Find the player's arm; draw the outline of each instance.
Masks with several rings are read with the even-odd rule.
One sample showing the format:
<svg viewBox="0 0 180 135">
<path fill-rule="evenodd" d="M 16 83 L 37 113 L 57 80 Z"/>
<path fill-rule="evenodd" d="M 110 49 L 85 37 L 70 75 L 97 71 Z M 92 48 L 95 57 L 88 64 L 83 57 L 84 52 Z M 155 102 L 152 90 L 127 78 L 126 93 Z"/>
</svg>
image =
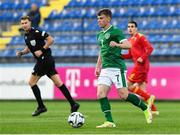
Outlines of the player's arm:
<svg viewBox="0 0 180 135">
<path fill-rule="evenodd" d="M 123 39 L 125 40 L 120 41 L 116 46 L 121 48 L 124 49 L 130 49 L 131 48 L 131 44 L 127 39 Z"/>
<path fill-rule="evenodd" d="M 144 46 L 144 50 L 145 50 L 143 54 L 142 53 L 141 57 L 138 58 L 137 61 L 142 63 L 144 61 L 150 56 L 153 50 L 153 48 L 149 41 L 146 39 L 147 38 L 143 36 L 140 41 L 142 42 L 140 43 Z"/>
<path fill-rule="evenodd" d="M 111 41 L 110 44 L 111 47 L 119 47 L 123 49 L 130 49 L 131 47 L 131 46 L 130 42 L 126 39 L 122 40 L 118 43 L 114 41 Z"/>
<path fill-rule="evenodd" d="M 96 65 L 95 71 L 95 75 L 98 77 L 100 74 L 101 69 L 101 65 L 102 61 L 101 63 L 101 58 L 100 51 L 99 53 Z"/>
<path fill-rule="evenodd" d="M 120 47 L 122 49 L 130 49 L 131 48 L 131 44 L 125 37 L 122 31 L 118 29 L 116 29 L 115 32 L 117 34 L 114 34 L 113 38 L 117 40 L 115 43 L 115 41 L 111 41 L 110 44 L 111 47 Z"/>
<path fill-rule="evenodd" d="M 21 56 L 29 53 L 30 51 L 28 47 L 26 46 L 23 50 L 19 51 L 16 52 L 16 56 L 20 57 Z"/>
</svg>

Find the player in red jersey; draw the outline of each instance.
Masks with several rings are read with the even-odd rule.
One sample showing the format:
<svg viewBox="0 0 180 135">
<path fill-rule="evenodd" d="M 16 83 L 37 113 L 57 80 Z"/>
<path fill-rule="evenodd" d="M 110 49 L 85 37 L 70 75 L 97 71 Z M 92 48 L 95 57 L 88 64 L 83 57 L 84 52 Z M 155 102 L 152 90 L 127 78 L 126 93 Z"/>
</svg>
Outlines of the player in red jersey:
<svg viewBox="0 0 180 135">
<path fill-rule="evenodd" d="M 131 36 L 128 40 L 131 42 L 132 46 L 128 53 L 121 56 L 125 59 L 132 59 L 134 63 L 134 67 L 131 73 L 128 77 L 128 87 L 130 91 L 137 94 L 143 98 L 147 103 L 150 108 L 151 106 L 152 114 L 158 115 L 159 113 L 157 110 L 155 105 L 154 104 L 155 96 L 150 94 L 146 91 L 147 80 L 150 63 L 148 59 L 148 58 L 153 50 L 152 46 L 144 35 L 138 32 L 137 23 L 134 21 L 130 21 L 128 24 L 128 32 Z"/>
</svg>

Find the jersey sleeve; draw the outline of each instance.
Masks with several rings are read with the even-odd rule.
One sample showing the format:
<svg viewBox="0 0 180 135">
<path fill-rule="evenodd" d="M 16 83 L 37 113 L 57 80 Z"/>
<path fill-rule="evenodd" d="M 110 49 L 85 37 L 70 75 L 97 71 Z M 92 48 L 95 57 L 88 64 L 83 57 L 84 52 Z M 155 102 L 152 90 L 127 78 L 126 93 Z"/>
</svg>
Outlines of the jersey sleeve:
<svg viewBox="0 0 180 135">
<path fill-rule="evenodd" d="M 47 31 L 35 30 L 35 34 L 37 39 L 44 39 L 44 40 L 50 35 L 47 33 L 45 32 Z"/>
<path fill-rule="evenodd" d="M 143 60 L 143 61 L 146 60 L 148 56 L 150 56 L 153 50 L 153 47 L 152 46 L 145 36 L 142 36 L 140 39 L 141 44 L 145 47 L 144 48 L 145 52 L 143 53 L 141 57 Z"/>
</svg>

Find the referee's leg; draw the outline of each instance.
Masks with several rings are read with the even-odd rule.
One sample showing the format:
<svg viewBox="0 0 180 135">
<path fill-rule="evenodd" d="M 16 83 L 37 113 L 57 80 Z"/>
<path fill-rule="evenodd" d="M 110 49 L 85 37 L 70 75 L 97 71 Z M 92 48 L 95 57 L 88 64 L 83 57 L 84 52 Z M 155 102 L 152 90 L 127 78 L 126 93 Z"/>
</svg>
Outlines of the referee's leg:
<svg viewBox="0 0 180 135">
<path fill-rule="evenodd" d="M 70 94 L 68 89 L 63 83 L 61 79 L 58 74 L 53 74 L 55 75 L 50 76 L 50 78 L 59 89 L 63 94 L 69 102 L 71 106 L 71 112 L 75 112 L 79 109 L 80 105 L 77 103 L 75 101 Z"/>
<path fill-rule="evenodd" d="M 43 102 L 41 97 L 41 93 L 39 87 L 37 85 L 38 80 L 41 78 L 40 76 L 32 74 L 29 80 L 29 84 L 32 90 L 38 104 L 38 106 L 36 110 L 32 113 L 32 116 L 37 116 L 44 112 L 48 111 L 47 110 Z"/>
</svg>

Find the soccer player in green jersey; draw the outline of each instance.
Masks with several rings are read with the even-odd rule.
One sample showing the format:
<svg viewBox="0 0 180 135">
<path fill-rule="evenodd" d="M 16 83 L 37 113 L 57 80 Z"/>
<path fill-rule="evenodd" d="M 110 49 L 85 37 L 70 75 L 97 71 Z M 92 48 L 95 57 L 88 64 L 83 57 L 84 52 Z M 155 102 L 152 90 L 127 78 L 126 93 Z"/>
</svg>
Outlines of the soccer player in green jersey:
<svg viewBox="0 0 180 135">
<path fill-rule="evenodd" d="M 135 95 L 130 93 L 129 92 L 127 88 L 126 71 L 126 66 L 124 61 L 122 57 L 118 57 L 121 55 L 121 50 L 124 49 L 128 49 L 132 46 L 131 45 L 128 41 L 123 34 L 121 30 L 111 25 L 112 13 L 109 9 L 100 9 L 97 14 L 98 24 L 101 29 L 102 27 L 102 31 L 100 31 L 97 35 L 97 37 L 98 43 L 100 47 L 100 51 L 97 62 L 95 70 L 95 73 L 98 78 L 97 95 L 98 98 L 100 103 L 101 109 L 105 116 L 106 120 L 103 124 L 96 127 L 97 128 L 111 128 L 116 127 L 116 126 L 113 120 L 111 112 L 111 107 L 107 97 L 108 93 L 111 88 L 111 85 L 114 84 L 117 90 L 120 97 L 138 107 L 142 109 L 144 112 L 147 123 L 151 123 L 152 121 L 152 115 L 150 110 L 144 102 L 139 98 Z"/>
</svg>

